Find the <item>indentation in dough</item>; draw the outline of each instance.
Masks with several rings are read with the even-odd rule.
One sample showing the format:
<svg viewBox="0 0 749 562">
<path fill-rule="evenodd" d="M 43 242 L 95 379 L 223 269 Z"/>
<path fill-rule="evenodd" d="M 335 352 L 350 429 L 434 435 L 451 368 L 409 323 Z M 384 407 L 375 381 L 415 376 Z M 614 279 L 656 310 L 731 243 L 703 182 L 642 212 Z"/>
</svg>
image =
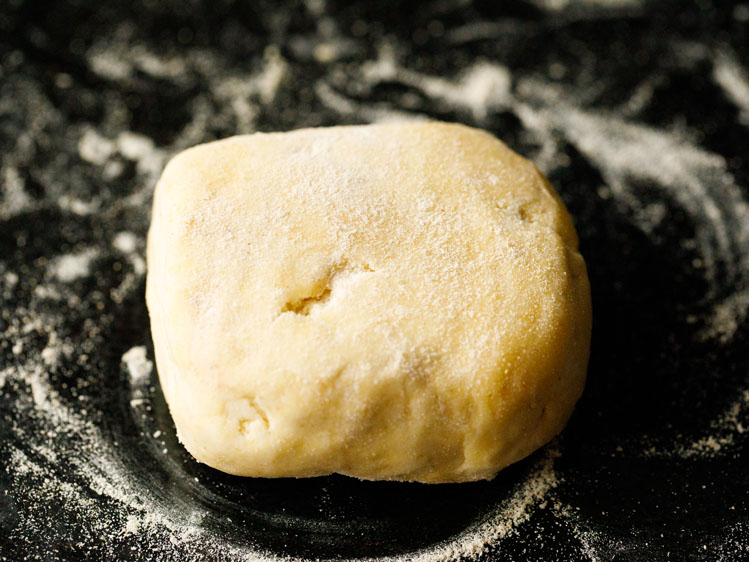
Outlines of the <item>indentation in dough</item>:
<svg viewBox="0 0 749 562">
<path fill-rule="evenodd" d="M 292 312 L 301 315 L 309 315 L 311 309 L 314 305 L 326 303 L 329 299 L 331 292 L 331 288 L 328 281 L 322 288 L 321 292 L 300 299 L 288 302 L 283 308 L 282 312 Z"/>
<path fill-rule="evenodd" d="M 322 305 L 329 301 L 335 281 L 358 271 L 373 272 L 372 268 L 365 264 L 353 266 L 349 265 L 348 260 L 341 260 L 329 269 L 326 275 L 318 282 L 313 287 L 313 291 L 307 296 L 289 301 L 282 308 L 281 313 L 291 312 L 299 315 L 308 316 L 314 308 Z"/>
<path fill-rule="evenodd" d="M 230 424 L 235 424 L 240 434 L 247 436 L 252 434 L 258 426 L 265 428 L 269 428 L 269 420 L 266 413 L 252 400 L 246 396 L 227 402 L 225 411 Z"/>
<path fill-rule="evenodd" d="M 257 419 L 239 419 L 239 431 L 242 435 L 246 436 L 250 435 L 253 431 L 252 426 L 263 423 Z"/>
<path fill-rule="evenodd" d="M 537 221 L 530 208 L 531 201 L 522 199 L 510 202 L 506 201 L 496 201 L 495 204 L 496 208 L 510 216 L 516 218 L 525 223 L 536 223 Z"/>
</svg>

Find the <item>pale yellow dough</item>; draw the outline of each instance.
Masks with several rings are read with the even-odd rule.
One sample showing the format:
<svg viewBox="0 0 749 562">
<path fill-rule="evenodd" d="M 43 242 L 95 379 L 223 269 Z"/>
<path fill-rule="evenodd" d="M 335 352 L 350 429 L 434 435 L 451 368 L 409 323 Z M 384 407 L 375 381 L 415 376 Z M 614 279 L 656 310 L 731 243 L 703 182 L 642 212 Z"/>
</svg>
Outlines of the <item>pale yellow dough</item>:
<svg viewBox="0 0 749 562">
<path fill-rule="evenodd" d="M 261 477 L 301 477 L 339 473 L 365 479 L 453 482 L 487 479 L 542 446 L 563 428 L 584 386 L 591 329 L 590 291 L 584 261 L 578 252 L 575 228 L 561 201 L 537 168 L 484 131 L 445 123 L 402 123 L 313 129 L 235 137 L 185 150 L 169 163 L 156 189 L 148 247 L 147 299 L 161 384 L 183 444 L 199 461 L 231 474 Z"/>
</svg>

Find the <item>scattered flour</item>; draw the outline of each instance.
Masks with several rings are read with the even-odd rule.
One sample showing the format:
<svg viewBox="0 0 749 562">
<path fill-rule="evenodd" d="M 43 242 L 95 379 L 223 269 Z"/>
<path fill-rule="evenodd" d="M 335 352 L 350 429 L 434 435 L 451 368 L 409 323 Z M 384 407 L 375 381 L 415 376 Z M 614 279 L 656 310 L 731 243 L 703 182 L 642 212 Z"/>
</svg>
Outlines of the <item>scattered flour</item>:
<svg viewBox="0 0 749 562">
<path fill-rule="evenodd" d="M 123 131 L 117 136 L 116 143 L 117 149 L 124 158 L 136 162 L 136 167 L 137 171 L 144 174 L 148 177 L 157 179 L 163 168 L 165 161 L 165 156 L 163 151 L 156 148 L 152 139 L 146 136 L 128 131 Z"/>
<path fill-rule="evenodd" d="M 544 501 L 548 499 L 551 492 L 559 483 L 553 465 L 554 458 L 559 454 L 553 449 L 546 449 L 546 456 L 526 478 L 509 498 L 494 508 L 478 522 L 444 543 L 426 548 L 411 555 L 377 558 L 372 560 L 395 562 L 405 561 L 414 562 L 438 562 L 478 557 L 492 545 L 512 532 L 529 519 L 535 509 L 539 508 Z"/>
<path fill-rule="evenodd" d="M 63 255 L 57 258 L 51 263 L 50 268 L 51 274 L 60 281 L 67 283 L 89 275 L 91 262 L 98 256 L 98 250 L 91 248 L 80 252 Z"/>
<path fill-rule="evenodd" d="M 129 515 L 127 519 L 125 527 L 125 533 L 128 534 L 137 533 L 140 527 L 140 520 L 137 516 Z"/>
<path fill-rule="evenodd" d="M 713 70 L 713 78 L 718 85 L 723 89 L 727 96 L 740 110 L 740 119 L 743 124 L 749 126 L 749 78 L 741 65 L 735 59 L 732 55 L 726 52 L 721 52 L 715 59 Z"/>
<path fill-rule="evenodd" d="M 24 189 L 24 182 L 19 173 L 17 168 L 3 162 L 2 171 L 2 192 L 2 199 L 0 199 L 0 218 L 7 216 L 13 216 L 28 209 L 31 205 L 31 199 Z"/>
<path fill-rule="evenodd" d="M 104 78 L 112 80 L 121 80 L 129 77 L 133 70 L 132 65 L 129 61 L 121 59 L 116 53 L 108 49 L 98 51 L 94 51 L 89 54 L 89 66 L 93 72 Z"/>
<path fill-rule="evenodd" d="M 255 76 L 254 80 L 260 100 L 264 104 L 268 104 L 272 102 L 283 80 L 287 74 L 288 69 L 288 65 L 276 46 L 270 46 L 266 48 L 264 55 L 264 64 L 259 74 Z"/>
<path fill-rule="evenodd" d="M 136 533 L 153 541 L 157 552 L 164 548 L 165 542 L 209 546 L 213 552 L 229 559 L 263 562 L 300 561 L 305 559 L 271 554 L 251 547 L 240 547 L 231 544 L 201 526 L 203 513 L 185 514 L 164 504 L 138 481 L 122 463 L 112 445 L 92 423 L 71 411 L 39 373 L 30 376 L 40 388 L 33 402 L 43 426 L 60 437 L 58 451 L 54 452 L 55 462 L 69 463 L 86 485 L 74 485 L 61 480 L 50 481 L 43 488 L 33 487 L 33 493 L 42 506 L 52 498 L 65 501 L 77 516 L 100 517 L 105 530 L 115 523 L 113 514 L 104 510 L 100 503 L 92 500 L 86 488 L 102 496 L 119 502 L 128 513 L 117 532 L 123 536 Z M 558 453 L 549 448 L 546 454 L 511 496 L 457 536 L 446 542 L 405 555 L 373 558 L 366 560 L 388 562 L 436 562 L 480 555 L 489 546 L 513 531 L 530 517 L 558 483 L 553 467 L 553 462 Z M 13 476 L 17 483 L 37 478 L 48 471 L 17 448 L 11 447 Z M 137 345 L 122 356 L 133 379 L 139 381 L 151 368 L 151 363 L 145 357 L 145 348 Z M 49 459 L 51 451 L 31 438 L 28 445 L 34 454 Z M 81 459 L 80 451 L 92 452 Z M 26 429 L 18 427 L 17 431 L 26 435 Z"/>
<path fill-rule="evenodd" d="M 78 145 L 78 152 L 80 157 L 86 161 L 98 165 L 103 165 L 116 150 L 116 144 L 112 141 L 102 136 L 95 130 L 91 128 L 87 128 L 79 140 Z"/>
<path fill-rule="evenodd" d="M 96 533 L 113 541 L 120 537 L 136 536 L 151 545 L 154 555 L 170 557 L 173 547 L 207 549 L 226 559 L 266 562 L 294 561 L 303 559 L 271 554 L 255 547 L 229 544 L 223 535 L 204 527 L 202 522 L 210 513 L 210 507 L 195 507 L 188 510 L 176 509 L 169 499 L 153 493 L 146 482 L 127 465 L 118 445 L 87 414 L 85 403 L 69 403 L 50 382 L 49 373 L 62 367 L 78 356 L 70 343 L 56 334 L 55 327 L 60 318 L 40 316 L 25 324 L 14 324 L 3 336 L 25 338 L 47 334 L 47 344 L 39 355 L 27 354 L 15 366 L 0 371 L 0 381 L 21 390 L 15 405 L 16 412 L 25 421 L 11 426 L 16 439 L 3 447 L 12 465 L 10 476 L 17 493 L 23 494 L 29 511 L 14 533 L 34 532 L 35 521 L 51 504 L 64 506 L 60 516 L 91 522 Z M 445 542 L 405 555 L 371 559 L 389 561 L 438 562 L 477 555 L 524 523 L 544 503 L 558 483 L 553 464 L 558 452 L 548 448 L 546 454 L 507 498 L 458 535 Z M 151 399 L 149 382 L 153 367 L 145 346 L 138 344 L 123 354 L 122 362 L 128 374 L 135 399 L 131 403 L 135 416 L 148 410 Z M 97 539 L 84 536 L 85 544 L 93 544 Z M 121 508 L 113 511 L 108 502 L 116 502 Z M 151 436 L 157 440 L 161 435 L 158 430 Z M 90 337 L 96 337 L 96 328 Z"/>
<path fill-rule="evenodd" d="M 342 115 L 353 116 L 361 116 L 373 123 L 377 123 L 391 121 L 421 121 L 429 119 L 425 115 L 399 110 L 395 110 L 387 106 L 383 106 L 360 103 L 357 103 L 334 90 L 326 81 L 320 80 L 315 84 L 314 91 L 320 101 L 327 107 Z"/>
<path fill-rule="evenodd" d="M 601 552 L 600 544 L 604 544 L 612 542 L 609 538 L 600 536 L 600 534 L 592 530 L 586 522 L 584 517 L 580 516 L 572 506 L 558 501 L 552 501 L 552 510 L 559 519 L 567 522 L 573 535 L 579 542 L 581 551 L 592 562 L 599 562 L 612 559 L 611 553 L 604 556 Z"/>
<path fill-rule="evenodd" d="M 585 8 L 586 13 L 590 13 L 591 9 L 600 8 L 615 10 L 631 9 L 633 8 L 638 9 L 642 8 L 644 4 L 644 0 L 532 0 L 537 6 L 547 11 L 556 12 L 579 8 Z"/>
<path fill-rule="evenodd" d="M 496 111 L 511 111 L 538 142 L 540 152 L 532 157 L 547 171 L 554 170 L 563 141 L 573 144 L 600 172 L 607 184 L 605 191 L 631 209 L 633 222 L 647 234 L 665 219 L 662 206 L 644 207 L 633 184 L 646 179 L 687 212 L 699 227 L 696 244 L 715 305 L 703 336 L 727 344 L 745 320 L 749 306 L 749 206 L 722 158 L 707 151 L 678 131 L 662 130 L 582 106 L 576 93 L 532 77 L 512 76 L 504 66 L 480 60 L 452 78 L 424 74 L 401 65 L 393 48 L 386 45 L 360 72 L 371 87 L 387 81 L 407 86 L 443 107 L 463 112 L 480 123 Z M 76 399 L 61 396 L 50 381 L 50 373 L 83 360 L 86 353 L 54 335 L 60 319 L 32 306 L 19 311 L 2 336 L 11 343 L 11 364 L 0 369 L 0 388 L 15 391 L 14 412 L 23 423 L 12 422 L 13 443 L 0 443 L 0 450 L 8 459 L 10 477 L 29 507 L 15 535 L 39 533 L 38 523 L 52 502 L 64 508 L 58 516 L 91 522 L 91 535 L 82 537 L 89 545 L 134 535 L 153 546 L 149 555 L 159 559 L 174 558 L 174 546 L 207 548 L 223 559 L 264 561 L 297 560 L 227 543 L 224 537 L 202 527 L 209 508 L 198 507 L 193 512 L 176 509 L 152 490 L 124 462 L 119 448 L 87 414 L 87 385 L 97 385 L 96 375 L 87 375 Z M 134 161 L 141 187 L 124 202 L 138 209 L 145 204 L 170 152 L 200 140 L 216 104 L 219 117 L 232 115 L 239 131 L 253 131 L 262 105 L 272 103 L 291 72 L 277 47 L 268 47 L 256 73 L 226 73 L 226 80 L 210 80 L 211 93 L 196 95 L 193 118 L 171 147 L 161 148 L 143 134 L 123 130 L 111 139 L 89 127 L 78 136 L 78 157 L 116 176 L 121 160 Z M 555 502 L 556 476 L 552 449 L 546 455 L 506 500 L 454 538 L 407 555 L 381 558 L 388 561 L 434 562 L 475 557 L 515 530 L 548 503 L 562 519 L 569 521 L 590 560 L 606 559 L 596 551 L 597 537 L 566 507 Z M 163 56 L 131 43 L 132 30 L 125 26 L 105 42 L 95 43 L 86 54 L 90 69 L 105 80 L 118 81 L 131 78 L 136 71 L 178 83 L 189 71 L 211 77 L 221 58 L 199 50 Z M 749 391 L 745 391 L 710 424 L 703 436 L 644 452 L 649 455 L 692 459 L 728 453 L 745 430 Z M 17 215 L 35 206 L 19 170 L 33 160 L 33 142 L 20 139 L 17 151 L 27 160 L 3 161 L 0 218 Z M 391 118 L 424 118 L 407 108 L 368 105 L 342 95 L 321 78 L 313 92 L 323 104 L 337 112 L 374 121 Z M 734 56 L 725 50 L 714 57 L 712 78 L 739 111 L 744 126 L 749 118 L 749 81 Z M 134 346 L 121 357 L 134 392 L 131 406 L 139 415 L 151 403 L 147 388 L 154 368 L 144 345 Z M 92 274 L 91 265 L 100 253 L 94 248 L 54 258 L 47 267 L 52 283 L 64 284 Z M 135 232 L 121 230 L 110 243 L 133 262 L 133 276 L 122 283 L 116 295 L 120 301 L 132 292 L 146 269 Z M 32 87 L 34 107 L 40 108 L 28 123 L 29 135 L 42 131 L 57 114 L 42 94 Z M 502 23 L 490 22 L 450 36 L 456 43 L 502 34 Z M 101 203 L 60 195 L 59 207 L 82 217 L 99 211 Z M 541 9 L 572 13 L 582 0 L 536 0 Z M 313 54 L 318 62 L 334 60 L 343 52 L 326 39 Z M 597 8 L 640 9 L 637 0 L 596 1 Z M 6 291 L 26 282 L 16 272 L 3 273 Z M 634 104 L 633 114 L 653 93 L 647 84 Z M 99 325 L 85 325 L 92 346 L 99 334 Z M 727 286 L 735 288 L 727 296 L 720 291 Z M 122 509 L 111 510 L 112 501 Z"/>
<path fill-rule="evenodd" d="M 138 384 L 145 380 L 151 375 L 153 368 L 153 362 L 148 359 L 145 346 L 135 346 L 122 355 L 122 360 L 125 364 L 133 384 Z"/>
<path fill-rule="evenodd" d="M 0 370 L 0 389 L 2 389 L 3 388 L 8 377 L 8 376 L 12 374 L 12 370 L 9 366 L 7 368 Z"/>
<path fill-rule="evenodd" d="M 4 274 L 4 280 L 7 287 L 12 289 L 17 285 L 19 280 L 19 276 L 15 273 L 9 271 Z"/>
<path fill-rule="evenodd" d="M 125 254 L 127 261 L 132 265 L 132 271 L 127 271 L 123 277 L 119 285 L 110 291 L 110 296 L 114 302 L 121 303 L 133 290 L 137 285 L 138 281 L 143 278 L 146 272 L 146 262 L 143 256 L 138 250 L 138 238 L 134 233 L 127 231 L 119 231 L 114 237 L 112 241 L 112 245 L 116 250 Z"/>
<path fill-rule="evenodd" d="M 710 433 L 690 442 L 685 442 L 680 438 L 673 447 L 659 445 L 649 447 L 645 452 L 645 456 L 662 457 L 670 457 L 675 456 L 683 458 L 689 458 L 693 457 L 704 458 L 725 453 L 725 448 L 733 444 L 738 436 L 746 432 L 748 428 L 741 421 L 749 416 L 749 389 L 743 391 L 740 397 L 736 400 L 720 415 L 709 423 Z"/>
<path fill-rule="evenodd" d="M 100 207 L 100 202 L 98 198 L 94 198 L 89 201 L 84 201 L 80 199 L 73 197 L 68 194 L 65 194 L 58 198 L 58 205 L 62 210 L 69 211 L 80 216 L 86 216 L 94 214 Z"/>
<path fill-rule="evenodd" d="M 108 36 L 106 40 L 95 42 L 89 49 L 87 53 L 87 59 L 90 69 L 96 74 L 108 80 L 119 81 L 131 78 L 135 71 L 140 71 L 155 78 L 168 79 L 178 81 L 183 78 L 188 68 L 184 58 L 175 54 L 157 54 L 150 50 L 143 44 L 132 44 L 131 40 L 134 30 L 132 25 L 126 23 L 117 28 L 112 36 Z"/>
<path fill-rule="evenodd" d="M 391 81 L 416 88 L 432 99 L 441 100 L 450 106 L 469 110 L 476 119 L 482 119 L 490 112 L 503 107 L 507 103 L 511 84 L 510 72 L 504 67 L 494 63 L 482 61 L 473 64 L 455 81 L 416 72 L 403 67 L 397 64 L 394 49 L 387 43 L 381 46 L 377 60 L 364 65 L 362 70 L 364 78 L 372 83 Z"/>
<path fill-rule="evenodd" d="M 58 347 L 52 347 L 48 346 L 43 349 L 41 353 L 41 357 L 43 361 L 46 365 L 55 365 L 58 361 L 62 350 Z"/>
<path fill-rule="evenodd" d="M 127 231 L 121 231 L 116 234 L 112 243 L 113 247 L 123 253 L 128 254 L 136 251 L 138 239 L 134 233 Z"/>
</svg>

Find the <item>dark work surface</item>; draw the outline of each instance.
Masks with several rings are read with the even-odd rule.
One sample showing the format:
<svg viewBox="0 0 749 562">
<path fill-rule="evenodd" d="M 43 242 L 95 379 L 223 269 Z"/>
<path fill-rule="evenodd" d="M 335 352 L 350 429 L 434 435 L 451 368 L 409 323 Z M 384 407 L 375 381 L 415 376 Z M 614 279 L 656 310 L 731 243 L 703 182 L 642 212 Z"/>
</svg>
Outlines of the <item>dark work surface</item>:
<svg viewBox="0 0 749 562">
<path fill-rule="evenodd" d="M 2 2 L 0 19 L 0 560 L 128 560 L 393 557 L 438 560 L 459 556 L 487 560 L 740 560 L 749 557 L 747 430 L 749 393 L 749 205 L 749 3 L 548 0 L 474 3 L 446 0 L 417 4 L 386 2 L 235 3 L 215 2 Z M 588 387 L 567 429 L 553 444 L 487 482 L 441 486 L 360 482 L 343 477 L 271 481 L 230 477 L 195 463 L 179 445 L 157 382 L 144 299 L 144 254 L 153 185 L 169 156 L 190 145 L 234 134 L 416 117 L 457 121 L 486 129 L 535 162 L 548 174 L 575 218 L 593 286 L 594 328 Z"/>
</svg>

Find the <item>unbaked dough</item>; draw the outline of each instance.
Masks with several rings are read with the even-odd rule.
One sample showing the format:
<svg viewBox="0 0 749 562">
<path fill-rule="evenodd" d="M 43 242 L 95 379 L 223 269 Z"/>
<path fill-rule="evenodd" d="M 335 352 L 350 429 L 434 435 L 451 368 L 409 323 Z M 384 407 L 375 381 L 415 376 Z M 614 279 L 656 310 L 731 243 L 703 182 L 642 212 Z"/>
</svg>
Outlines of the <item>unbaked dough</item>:
<svg viewBox="0 0 749 562">
<path fill-rule="evenodd" d="M 224 472 L 255 477 L 302 477 L 340 473 L 363 479 L 457 482 L 492 478 L 500 469 L 530 454 L 561 431 L 584 387 L 591 327 L 590 291 L 574 227 L 561 201 L 539 170 L 486 132 L 455 124 L 422 122 L 310 129 L 235 137 L 187 149 L 169 162 L 156 188 L 148 246 L 147 297 L 159 377 L 182 443 L 196 459 Z"/>
</svg>

